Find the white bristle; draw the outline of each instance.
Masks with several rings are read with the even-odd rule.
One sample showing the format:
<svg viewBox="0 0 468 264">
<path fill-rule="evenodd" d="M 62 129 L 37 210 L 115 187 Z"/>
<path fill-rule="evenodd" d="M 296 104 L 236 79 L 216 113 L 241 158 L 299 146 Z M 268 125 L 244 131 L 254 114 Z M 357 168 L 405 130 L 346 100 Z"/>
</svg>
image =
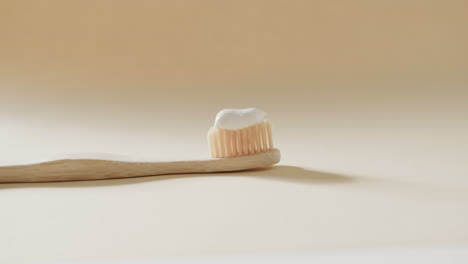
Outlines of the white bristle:
<svg viewBox="0 0 468 264">
<path fill-rule="evenodd" d="M 265 121 L 243 129 L 235 130 L 230 130 L 218 128 L 211 128 L 208 133 L 208 140 L 210 147 L 210 153 L 213 158 L 224 158 L 248 155 L 252 155 L 258 153 L 270 151 L 274 148 L 271 128 L 271 124 L 267 119 Z"/>
</svg>

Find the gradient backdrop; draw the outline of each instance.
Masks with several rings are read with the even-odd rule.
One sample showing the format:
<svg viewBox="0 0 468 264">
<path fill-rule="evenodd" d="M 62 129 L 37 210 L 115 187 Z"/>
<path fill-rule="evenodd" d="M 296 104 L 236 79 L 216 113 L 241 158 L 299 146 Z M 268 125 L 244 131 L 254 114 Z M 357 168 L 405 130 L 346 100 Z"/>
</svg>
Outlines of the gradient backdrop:
<svg viewBox="0 0 468 264">
<path fill-rule="evenodd" d="M 0 262 L 150 256 L 265 253 L 304 250 L 459 244 L 468 242 L 468 1 L 441 1 L 260 1 L 15 1 L 1 0 L 0 5 L 0 163 L 8 164 L 48 158 L 62 153 L 99 152 L 158 159 L 204 158 L 208 156 L 206 133 L 218 111 L 224 108 L 257 107 L 267 111 L 274 126 L 274 136 L 284 157 L 278 168 L 266 171 L 179 178 L 168 176 L 104 182 L 0 185 Z"/>
</svg>

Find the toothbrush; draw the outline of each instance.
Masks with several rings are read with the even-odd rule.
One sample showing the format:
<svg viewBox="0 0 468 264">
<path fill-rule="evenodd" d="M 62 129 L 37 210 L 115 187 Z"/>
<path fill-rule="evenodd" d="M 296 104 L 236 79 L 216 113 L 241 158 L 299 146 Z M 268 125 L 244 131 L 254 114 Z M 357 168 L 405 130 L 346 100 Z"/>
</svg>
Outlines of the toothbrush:
<svg viewBox="0 0 468 264">
<path fill-rule="evenodd" d="M 209 129 L 208 138 L 211 159 L 203 160 L 183 161 L 141 162 L 98 159 L 69 158 L 52 160 L 36 163 L 8 166 L 0 166 L 0 183 L 41 182 L 74 181 L 110 179 L 173 174 L 202 173 L 236 171 L 266 167 L 280 162 L 280 151 L 274 148 L 271 125 L 266 118 L 266 113 L 258 109 L 252 108 L 246 109 L 224 109 L 217 114 L 214 126 Z"/>
</svg>

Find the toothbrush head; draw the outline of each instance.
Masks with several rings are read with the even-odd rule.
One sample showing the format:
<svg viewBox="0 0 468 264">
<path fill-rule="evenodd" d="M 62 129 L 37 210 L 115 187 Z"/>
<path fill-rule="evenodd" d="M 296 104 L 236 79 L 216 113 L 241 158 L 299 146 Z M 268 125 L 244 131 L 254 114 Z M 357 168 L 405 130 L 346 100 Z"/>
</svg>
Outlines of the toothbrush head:
<svg viewBox="0 0 468 264">
<path fill-rule="evenodd" d="M 227 158 L 257 154 L 274 150 L 274 145 L 272 135 L 272 128 L 271 124 L 266 118 L 266 113 L 258 109 L 251 108 L 245 109 L 224 109 L 217 114 L 215 124 L 208 132 L 208 140 L 210 147 L 211 156 L 214 158 Z"/>
</svg>

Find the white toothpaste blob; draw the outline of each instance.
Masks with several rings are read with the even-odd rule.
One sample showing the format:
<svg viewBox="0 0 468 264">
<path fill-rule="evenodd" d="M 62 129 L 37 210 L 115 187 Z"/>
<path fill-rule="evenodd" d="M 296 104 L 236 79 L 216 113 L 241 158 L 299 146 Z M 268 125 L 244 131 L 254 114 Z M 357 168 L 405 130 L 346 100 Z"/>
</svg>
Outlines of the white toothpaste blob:
<svg viewBox="0 0 468 264">
<path fill-rule="evenodd" d="M 220 111 L 216 116 L 215 124 L 215 128 L 234 130 L 242 129 L 256 124 L 264 121 L 264 120 L 267 115 L 264 111 L 254 108 L 248 108 L 244 109 L 225 109 Z"/>
</svg>

